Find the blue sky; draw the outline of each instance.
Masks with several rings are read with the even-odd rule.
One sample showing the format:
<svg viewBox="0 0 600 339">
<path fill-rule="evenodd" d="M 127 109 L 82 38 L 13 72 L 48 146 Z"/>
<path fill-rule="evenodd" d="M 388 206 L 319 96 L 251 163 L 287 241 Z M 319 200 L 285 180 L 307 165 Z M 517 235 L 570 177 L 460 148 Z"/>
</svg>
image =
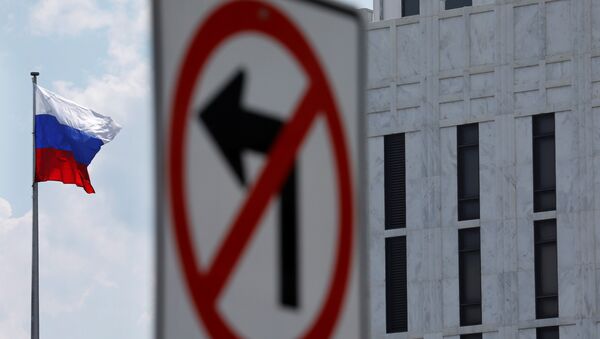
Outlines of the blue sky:
<svg viewBox="0 0 600 339">
<path fill-rule="evenodd" d="M 152 121 L 149 4 L 143 0 L 50 0 L 26 1 L 0 0 L 0 159 L 4 159 L 0 167 L 0 305 L 0 339 L 29 338 L 31 239 L 31 116 L 32 112 L 30 71 L 40 71 L 40 85 L 118 121 L 123 127 L 121 133 L 101 150 L 88 169 L 97 194 L 89 195 L 75 186 L 52 183 L 40 183 L 40 263 L 41 335 L 44 339 L 109 338 L 113 339 L 150 338 L 152 331 L 153 245 L 152 230 Z M 372 7 L 372 0 L 348 0 L 343 2 L 359 7 Z"/>
</svg>

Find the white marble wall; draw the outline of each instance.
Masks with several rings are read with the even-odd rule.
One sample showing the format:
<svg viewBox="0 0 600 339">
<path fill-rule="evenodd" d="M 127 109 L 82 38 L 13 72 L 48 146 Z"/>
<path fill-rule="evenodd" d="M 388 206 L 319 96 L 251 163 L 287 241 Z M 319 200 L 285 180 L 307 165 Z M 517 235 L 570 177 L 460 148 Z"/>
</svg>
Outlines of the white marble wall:
<svg viewBox="0 0 600 339">
<path fill-rule="evenodd" d="M 370 228 L 371 337 L 458 339 L 460 334 L 482 332 L 485 338 L 535 338 L 535 327 L 560 325 L 561 338 L 600 338 L 600 245 L 600 167 L 600 0 L 473 0 L 475 6 L 445 11 L 442 0 L 421 0 L 421 15 L 399 19 L 400 7 L 393 7 L 382 16 L 393 19 L 380 21 L 380 0 L 374 0 L 374 21 L 368 26 L 367 115 L 369 140 Z M 535 320 L 533 220 L 556 217 L 558 226 L 559 319 Z M 556 133 L 557 207 L 555 212 L 533 213 L 531 115 L 555 111 Z M 456 207 L 456 125 L 479 122 L 480 147 L 481 220 L 457 223 Z M 482 289 L 483 325 L 459 327 L 457 234 L 460 227 L 479 226 L 481 231 Z M 407 235 L 409 333 L 385 334 L 385 236 Z M 407 229 L 384 231 L 383 135 L 406 132 L 407 190 Z"/>
</svg>

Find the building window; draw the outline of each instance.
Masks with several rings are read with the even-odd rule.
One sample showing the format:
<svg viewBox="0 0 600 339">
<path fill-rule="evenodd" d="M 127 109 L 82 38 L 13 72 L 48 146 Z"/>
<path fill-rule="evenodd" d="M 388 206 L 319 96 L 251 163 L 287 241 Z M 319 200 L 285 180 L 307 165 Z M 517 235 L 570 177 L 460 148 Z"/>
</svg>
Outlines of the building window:
<svg viewBox="0 0 600 339">
<path fill-rule="evenodd" d="M 420 0 L 402 0 L 402 17 L 408 16 L 419 15 L 420 9 L 420 3 L 419 5 Z"/>
<path fill-rule="evenodd" d="M 469 228 L 459 230 L 459 276 L 460 320 L 460 325 L 464 326 L 481 324 L 482 319 L 481 302 L 481 274 L 480 251 L 480 232 L 479 228 Z"/>
<path fill-rule="evenodd" d="M 386 238 L 385 247 L 386 258 L 385 259 L 386 271 L 385 275 L 386 279 L 386 333 L 407 332 L 407 269 L 406 246 L 406 236 L 394 237 Z"/>
<path fill-rule="evenodd" d="M 534 191 L 534 212 L 555 210 L 556 204 L 556 185 L 555 162 L 555 130 L 554 113 L 533 116 L 532 121 L 533 149 L 533 169 Z"/>
<path fill-rule="evenodd" d="M 461 334 L 460 339 L 482 339 L 482 334 L 480 333 L 476 333 L 472 334 L 468 334 L 462 335 Z"/>
<path fill-rule="evenodd" d="M 536 338 L 539 339 L 559 339 L 559 328 L 558 326 L 554 326 L 552 327 L 547 327 L 537 328 L 536 331 Z"/>
<path fill-rule="evenodd" d="M 384 136 L 384 158 L 385 214 L 385 229 L 406 228 L 406 201 L 405 178 L 405 138 L 404 134 L 393 134 Z"/>
<path fill-rule="evenodd" d="M 445 8 L 446 10 L 464 7 L 467 6 L 472 6 L 472 0 L 445 0 Z"/>
<path fill-rule="evenodd" d="M 558 317 L 558 286 L 557 263 L 557 251 L 556 220 L 554 219 L 549 220 L 535 221 L 534 227 L 535 249 L 535 276 L 536 298 L 536 319 Z"/>
<path fill-rule="evenodd" d="M 479 201 L 479 162 L 478 129 L 478 124 L 468 124 L 466 125 L 457 126 L 457 181 L 458 185 L 457 189 L 458 195 L 458 221 L 464 220 L 479 219 L 480 214 Z"/>
</svg>

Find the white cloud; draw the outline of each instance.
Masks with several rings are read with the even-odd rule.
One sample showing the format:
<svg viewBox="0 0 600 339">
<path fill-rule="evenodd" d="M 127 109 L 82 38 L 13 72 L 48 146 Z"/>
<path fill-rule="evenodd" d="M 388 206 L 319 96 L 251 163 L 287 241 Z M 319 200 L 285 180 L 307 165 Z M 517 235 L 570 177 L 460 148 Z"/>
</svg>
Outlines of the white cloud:
<svg viewBox="0 0 600 339">
<path fill-rule="evenodd" d="M 4 199 L 0 198 L 0 204 L 4 209 L 4 218 L 0 218 L 0 283 L 1 287 L 0 292 L 0 339 L 17 339 L 26 338 L 29 334 L 29 303 L 23 300 L 30 292 L 29 286 L 31 258 L 30 248 L 31 238 L 31 214 L 29 213 L 21 217 L 11 217 L 11 205 Z"/>
<path fill-rule="evenodd" d="M 55 90 L 62 95 L 102 114 L 111 116 L 124 126 L 143 110 L 149 113 L 151 81 L 148 53 L 149 47 L 149 28 L 150 10 L 148 2 L 140 0 L 114 0 L 104 3 L 102 7 L 99 1 L 91 0 L 42 0 L 32 7 L 30 14 L 30 24 L 33 31 L 40 34 L 78 34 L 90 29 L 105 30 L 108 43 L 107 55 L 103 62 L 106 71 L 98 76 L 90 77 L 86 85 L 82 87 L 67 81 L 57 81 L 53 83 Z"/>
<path fill-rule="evenodd" d="M 107 26 L 111 19 L 110 13 L 100 8 L 95 0 L 42 0 L 32 6 L 30 18 L 30 24 L 34 33 L 45 35 L 56 33 L 71 35 L 76 35 L 81 33 L 86 30 L 102 28 Z"/>
<path fill-rule="evenodd" d="M 151 219 L 149 209 L 151 192 L 148 186 L 151 176 L 149 150 L 136 145 L 150 139 L 149 124 L 151 120 L 149 49 L 149 2 L 142 0 L 40 0 L 30 8 L 29 19 L 31 32 L 52 38 L 56 36 L 89 34 L 106 39 L 106 55 L 99 55 L 100 62 L 94 61 L 97 72 L 82 84 L 61 80 L 54 81 L 51 89 L 70 99 L 105 115 L 111 116 L 124 127 L 119 136 L 109 145 L 111 155 L 100 152 L 89 169 L 98 195 L 85 195 L 78 187 L 45 183 L 40 195 L 41 210 L 40 237 L 41 311 L 46 338 L 142 338 L 150 336 L 152 313 Z M 24 287 L 27 293 L 21 293 L 19 302 L 25 305 L 25 312 L 18 313 L 16 328 L 25 331 L 20 334 L 12 330 L 10 338 L 23 338 L 29 331 L 28 302 L 23 303 L 23 297 L 28 297 L 30 261 L 20 263 L 24 268 L 18 277 L 10 278 L 12 288 Z M 0 339 L 9 325 L 2 327 L 4 316 L 4 291 L 0 291 Z M 15 226 L 10 233 L 14 243 L 32 234 L 17 234 Z M 0 223 L 12 220 L 14 216 L 2 221 L 2 204 L 0 199 Z M 29 249 L 30 238 L 20 246 Z M 0 266 L 0 286 L 5 277 Z M 133 164 L 141 166 L 132 172 Z M 76 333 L 77 328 L 89 331 Z M 3 239 L 0 235 L 0 254 Z M 52 330 L 62 325 L 61 331 Z M 7 262 L 18 260 L 10 257 Z"/>
<path fill-rule="evenodd" d="M 0 220 L 3 220 L 11 217 L 12 215 L 12 208 L 8 201 L 7 201 L 4 199 L 0 198 Z"/>
<path fill-rule="evenodd" d="M 100 317 L 104 320 L 98 323 L 98 328 L 88 329 L 102 337 L 101 332 L 107 323 L 114 325 L 127 320 L 121 319 L 123 312 L 132 313 L 132 318 L 139 321 L 131 326 L 129 333 L 123 333 L 121 338 L 138 337 L 149 332 L 150 319 L 147 315 L 151 313 L 151 258 L 148 247 L 143 238 L 130 231 L 131 227 L 116 217 L 108 200 L 94 196 L 88 196 L 71 186 L 66 186 L 62 189 L 52 190 L 53 199 L 47 203 L 40 218 L 40 311 L 42 320 L 46 319 L 57 324 L 64 324 L 64 337 L 71 337 L 68 324 L 79 318 L 96 319 Z M 31 212 L 21 217 L 10 217 L 0 220 L 0 280 L 2 287 L 0 291 L 0 339 L 26 339 L 29 334 L 29 308 L 31 257 Z M 102 295 L 107 295 L 123 309 L 103 310 L 95 306 Z M 0 202 L 8 203 L 1 197 Z"/>
</svg>

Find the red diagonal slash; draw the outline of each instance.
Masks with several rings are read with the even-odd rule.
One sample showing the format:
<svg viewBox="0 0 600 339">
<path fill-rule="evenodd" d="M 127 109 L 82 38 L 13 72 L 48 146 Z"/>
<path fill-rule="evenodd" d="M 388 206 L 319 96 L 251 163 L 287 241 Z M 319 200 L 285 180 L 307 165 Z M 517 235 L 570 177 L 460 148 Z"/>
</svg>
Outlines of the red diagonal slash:
<svg viewBox="0 0 600 339">
<path fill-rule="evenodd" d="M 298 30 L 277 8 L 263 2 L 251 0 L 229 2 L 217 8 L 198 29 L 186 54 L 179 76 L 171 112 L 173 117 L 170 134 L 169 159 L 168 171 L 174 232 L 182 268 L 188 289 L 199 317 L 207 331 L 215 338 L 232 338 L 238 336 L 219 314 L 216 305 L 221 293 L 255 231 L 262 216 L 271 199 L 278 193 L 296 158 L 299 148 L 318 115 L 324 113 L 335 158 L 339 205 L 338 245 L 332 277 L 325 300 L 313 322 L 302 336 L 309 338 L 324 338 L 331 334 L 339 315 L 348 284 L 352 258 L 353 224 L 354 220 L 352 180 L 344 134 L 337 109 L 327 80 L 311 47 Z M 201 270 L 197 262 L 186 205 L 186 198 L 184 144 L 189 107 L 196 83 L 212 53 L 225 41 L 238 34 L 247 32 L 259 33 L 282 44 L 308 74 L 309 86 L 295 112 L 286 124 L 269 152 L 264 169 L 249 192 L 228 233 L 218 250 L 214 261 L 207 270 Z"/>
</svg>

